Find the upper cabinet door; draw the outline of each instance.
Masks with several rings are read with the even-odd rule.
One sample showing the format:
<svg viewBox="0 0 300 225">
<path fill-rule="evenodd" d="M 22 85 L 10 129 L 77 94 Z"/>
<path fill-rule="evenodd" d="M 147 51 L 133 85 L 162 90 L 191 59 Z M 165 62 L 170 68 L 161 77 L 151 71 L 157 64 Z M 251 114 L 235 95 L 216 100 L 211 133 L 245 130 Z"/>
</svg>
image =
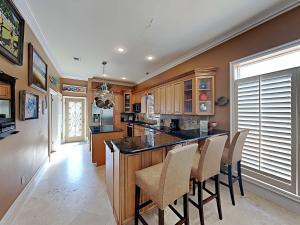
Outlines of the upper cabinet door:
<svg viewBox="0 0 300 225">
<path fill-rule="evenodd" d="M 196 78 L 196 110 L 197 114 L 202 115 L 214 115 L 215 113 L 215 102 L 214 83 L 214 76 L 202 76 Z"/>
<path fill-rule="evenodd" d="M 183 83 L 181 82 L 174 84 L 174 114 L 182 114 L 183 110 Z"/>
<path fill-rule="evenodd" d="M 160 94 L 160 88 L 156 88 L 154 91 L 154 113 L 156 114 L 160 114 L 160 97 L 161 99 Z"/>
<path fill-rule="evenodd" d="M 190 79 L 183 82 L 184 88 L 184 113 L 187 114 L 192 114 L 193 112 L 193 83 L 193 79 Z"/>
<path fill-rule="evenodd" d="M 170 86 L 166 86 L 166 99 L 165 104 L 166 114 L 173 114 L 174 112 L 174 85 L 168 85 Z"/>
<path fill-rule="evenodd" d="M 160 114 L 165 114 L 166 112 L 166 89 L 164 86 L 159 88 L 160 90 Z"/>
<path fill-rule="evenodd" d="M 7 84 L 0 82 L 0 99 L 11 99 L 11 86 Z"/>
<path fill-rule="evenodd" d="M 124 112 L 130 112 L 132 111 L 131 106 L 132 105 L 131 102 L 131 93 L 125 92 L 124 95 Z"/>
</svg>

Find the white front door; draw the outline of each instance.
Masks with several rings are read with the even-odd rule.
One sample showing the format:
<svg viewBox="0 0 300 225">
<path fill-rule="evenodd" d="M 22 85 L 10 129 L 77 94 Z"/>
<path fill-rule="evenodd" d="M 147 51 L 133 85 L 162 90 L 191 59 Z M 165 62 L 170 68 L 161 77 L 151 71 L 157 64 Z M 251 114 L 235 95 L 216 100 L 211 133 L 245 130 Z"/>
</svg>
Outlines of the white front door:
<svg viewBox="0 0 300 225">
<path fill-rule="evenodd" d="M 65 101 L 65 142 L 71 142 L 84 141 L 85 139 L 85 99 L 77 98 L 66 98 Z"/>
</svg>

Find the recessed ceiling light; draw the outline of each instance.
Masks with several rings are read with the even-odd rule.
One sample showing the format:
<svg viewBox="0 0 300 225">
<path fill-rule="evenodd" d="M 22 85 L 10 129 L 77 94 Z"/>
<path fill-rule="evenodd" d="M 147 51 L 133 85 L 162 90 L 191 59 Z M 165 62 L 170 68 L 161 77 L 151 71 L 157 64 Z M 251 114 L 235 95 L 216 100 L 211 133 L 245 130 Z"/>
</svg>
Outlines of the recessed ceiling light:
<svg viewBox="0 0 300 225">
<path fill-rule="evenodd" d="M 103 77 L 107 77 L 109 75 L 105 74 L 102 74 Z"/>
<path fill-rule="evenodd" d="M 126 77 L 122 77 L 123 80 L 126 80 Z"/>
<path fill-rule="evenodd" d="M 150 55 L 145 58 L 150 61 L 151 61 L 155 58 L 151 55 Z"/>
<path fill-rule="evenodd" d="M 127 50 L 123 47 L 117 47 L 115 48 L 116 52 L 121 53 L 125 53 L 126 51 Z"/>
</svg>

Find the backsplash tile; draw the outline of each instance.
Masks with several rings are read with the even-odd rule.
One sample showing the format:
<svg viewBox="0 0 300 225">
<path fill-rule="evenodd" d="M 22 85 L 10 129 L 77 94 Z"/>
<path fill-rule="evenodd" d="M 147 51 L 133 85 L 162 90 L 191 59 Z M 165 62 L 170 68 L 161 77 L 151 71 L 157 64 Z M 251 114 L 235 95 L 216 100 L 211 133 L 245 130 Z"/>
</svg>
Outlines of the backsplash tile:
<svg viewBox="0 0 300 225">
<path fill-rule="evenodd" d="M 200 127 L 200 121 L 202 120 L 207 121 L 209 120 L 209 116 L 202 116 L 184 115 L 160 115 L 160 125 L 169 127 L 171 122 L 171 119 L 179 119 L 179 126 L 181 130 L 183 130 L 196 129 Z"/>
</svg>

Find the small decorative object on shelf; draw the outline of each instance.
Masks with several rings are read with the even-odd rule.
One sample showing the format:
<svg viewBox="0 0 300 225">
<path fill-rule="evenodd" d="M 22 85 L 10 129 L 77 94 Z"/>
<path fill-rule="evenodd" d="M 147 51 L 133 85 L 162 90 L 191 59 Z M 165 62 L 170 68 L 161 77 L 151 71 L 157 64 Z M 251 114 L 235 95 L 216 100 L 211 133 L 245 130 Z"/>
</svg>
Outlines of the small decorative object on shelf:
<svg viewBox="0 0 300 225">
<path fill-rule="evenodd" d="M 200 85 L 200 89 L 208 89 L 207 81 L 203 79 L 202 81 L 201 79 Z"/>
<path fill-rule="evenodd" d="M 218 124 L 216 123 L 218 122 L 211 121 L 208 123 L 208 127 L 209 131 L 211 131 L 216 128 Z"/>
<path fill-rule="evenodd" d="M 200 101 L 207 101 L 208 100 L 208 96 L 206 92 L 202 91 L 204 92 L 201 92 L 200 97 Z"/>
</svg>

